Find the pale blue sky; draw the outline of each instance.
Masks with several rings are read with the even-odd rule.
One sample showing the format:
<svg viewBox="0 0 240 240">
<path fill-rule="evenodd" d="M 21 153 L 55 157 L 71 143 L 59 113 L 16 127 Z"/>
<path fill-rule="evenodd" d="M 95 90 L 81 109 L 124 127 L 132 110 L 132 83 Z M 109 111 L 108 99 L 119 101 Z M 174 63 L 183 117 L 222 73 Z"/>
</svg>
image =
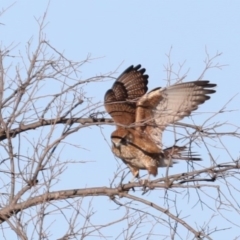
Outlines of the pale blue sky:
<svg viewBox="0 0 240 240">
<path fill-rule="evenodd" d="M 186 81 L 194 80 L 198 77 L 204 68 L 205 48 L 212 57 L 217 52 L 223 52 L 222 56 L 215 62 L 228 65 L 221 70 L 213 69 L 206 74 L 205 79 L 218 84 L 217 92 L 199 111 L 211 112 L 216 111 L 233 96 L 240 92 L 240 1 L 162 1 L 158 0 L 146 1 L 137 0 L 105 1 L 70 1 L 52 0 L 47 15 L 48 24 L 45 29 L 46 36 L 52 45 L 60 51 L 64 51 L 68 58 L 78 61 L 84 60 L 88 54 L 95 58 L 99 58 L 84 66 L 80 78 L 84 79 L 102 73 L 113 71 L 119 67 L 118 74 L 131 65 L 141 64 L 146 70 L 149 77 L 149 89 L 165 85 L 166 74 L 164 67 L 167 63 L 166 55 L 172 46 L 171 60 L 176 70 L 178 69 L 178 64 L 186 61 L 184 69 L 190 68 Z M 114 126 L 105 126 L 101 129 L 106 139 L 105 141 L 98 127 L 85 128 L 72 136 L 69 140 L 78 142 L 89 151 L 81 150 L 67 151 L 67 146 L 63 152 L 63 156 L 75 159 L 96 161 L 88 164 L 70 166 L 57 186 L 55 184 L 54 191 L 69 188 L 75 188 L 108 186 L 117 164 L 116 160 L 110 150 L 109 145 L 109 136 Z M 19 45 L 13 50 L 16 54 L 25 51 L 26 42 L 32 37 L 35 44 L 37 40 L 38 29 L 35 18 L 43 17 L 48 1 L 43 0 L 39 1 L 23 0 L 15 3 L 0 19 L 4 25 L 0 25 L 1 46 L 7 46 L 13 42 Z M 107 209 L 116 209 L 115 205 L 106 198 L 94 198 L 95 208 L 101 213 L 96 219 L 96 223 L 101 223 L 101 215 L 111 218 L 117 215 L 116 211 L 107 211 Z M 98 101 L 103 99 L 106 89 L 110 88 L 113 82 L 109 80 L 101 83 L 90 84 L 86 89 L 87 95 L 93 97 L 93 101 Z M 191 215 L 185 220 L 194 227 L 200 216 L 204 213 L 203 222 L 209 220 L 205 215 L 213 213 L 208 209 L 192 208 L 195 203 L 193 199 L 190 209 L 186 210 L 186 215 Z M 232 239 L 239 235 L 240 229 L 234 226 L 232 231 L 224 231 L 214 235 L 213 239 Z M 213 121 L 230 121 L 239 125 L 240 117 L 239 111 L 220 116 Z M 230 150 L 235 158 L 239 155 L 239 143 L 231 142 L 231 138 L 225 138 Z M 157 193 L 149 195 L 149 199 L 157 203 L 164 195 L 164 191 L 160 189 Z M 225 152 L 212 152 L 222 162 L 230 160 Z M 170 170 L 175 173 L 186 171 L 186 165 L 182 163 Z M 205 149 L 195 148 L 206 160 L 203 165 L 210 166 Z M 220 228 L 233 226 L 229 223 L 218 217 L 217 224 Z M 239 94 L 229 106 L 230 109 L 239 109 Z M 106 233 L 114 238 L 116 232 L 120 232 L 121 227 L 117 229 L 111 228 L 111 232 Z M 187 202 L 182 195 L 178 201 L 185 206 Z M 4 1 L 0 8 L 9 6 L 10 2 Z M 171 139 L 163 139 L 166 143 L 172 143 Z M 52 240 L 60 236 L 56 232 Z M 216 223 L 213 221 L 211 227 L 215 227 Z M 198 121 L 204 121 L 204 117 Z M 158 234 L 161 229 L 157 229 Z"/>
</svg>

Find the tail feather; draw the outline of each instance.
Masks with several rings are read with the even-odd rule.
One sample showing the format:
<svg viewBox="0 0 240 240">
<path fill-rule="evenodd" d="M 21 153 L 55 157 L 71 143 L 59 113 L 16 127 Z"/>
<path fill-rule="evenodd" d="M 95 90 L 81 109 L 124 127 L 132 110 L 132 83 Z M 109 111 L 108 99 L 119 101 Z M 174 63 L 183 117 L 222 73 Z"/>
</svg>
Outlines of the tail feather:
<svg viewBox="0 0 240 240">
<path fill-rule="evenodd" d="M 188 150 L 189 150 L 186 146 L 182 146 L 182 147 L 176 145 L 171 147 L 170 147 L 163 150 L 164 156 L 165 161 L 179 160 L 194 161 L 200 161 L 202 160 L 197 153 L 193 152 L 189 152 Z M 172 162 L 175 163 L 177 162 Z"/>
</svg>

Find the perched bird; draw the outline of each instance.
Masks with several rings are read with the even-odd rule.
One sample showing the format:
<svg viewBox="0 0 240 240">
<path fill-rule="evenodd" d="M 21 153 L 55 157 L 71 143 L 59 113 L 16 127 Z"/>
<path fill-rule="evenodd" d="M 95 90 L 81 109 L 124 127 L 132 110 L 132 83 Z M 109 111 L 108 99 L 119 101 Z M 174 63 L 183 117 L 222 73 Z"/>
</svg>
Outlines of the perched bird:
<svg viewBox="0 0 240 240">
<path fill-rule="evenodd" d="M 197 109 L 199 105 L 203 103 L 211 97 L 207 95 L 216 92 L 212 88 L 217 85 L 201 80 L 177 84 L 164 88 L 156 88 L 147 93 L 148 87 L 148 75 L 144 74 L 145 70 L 140 64 L 136 66 L 131 66 L 124 71 L 117 79 L 111 88 L 105 93 L 104 103 L 106 110 L 114 120 L 117 129 L 111 134 L 112 148 L 113 153 L 123 161 L 130 169 L 133 175 L 133 179 L 139 176 L 139 169 L 146 169 L 149 174 L 156 176 L 158 172 L 158 167 L 172 166 L 174 159 L 195 160 L 201 159 L 185 151 L 187 147 L 174 146 L 166 149 L 162 149 L 162 133 L 167 126 L 176 122 L 185 117 L 190 115 L 192 111 Z"/>
</svg>

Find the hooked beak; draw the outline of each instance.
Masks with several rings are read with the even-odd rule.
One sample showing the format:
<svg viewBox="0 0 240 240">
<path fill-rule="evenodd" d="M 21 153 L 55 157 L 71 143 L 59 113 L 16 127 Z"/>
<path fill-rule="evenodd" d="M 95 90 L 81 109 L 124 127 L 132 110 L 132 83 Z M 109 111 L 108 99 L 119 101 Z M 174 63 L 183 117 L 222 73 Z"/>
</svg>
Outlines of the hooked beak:
<svg viewBox="0 0 240 240">
<path fill-rule="evenodd" d="M 114 138 L 110 139 L 112 140 L 112 144 L 115 146 L 113 147 L 120 148 L 120 145 L 121 139 Z"/>
</svg>

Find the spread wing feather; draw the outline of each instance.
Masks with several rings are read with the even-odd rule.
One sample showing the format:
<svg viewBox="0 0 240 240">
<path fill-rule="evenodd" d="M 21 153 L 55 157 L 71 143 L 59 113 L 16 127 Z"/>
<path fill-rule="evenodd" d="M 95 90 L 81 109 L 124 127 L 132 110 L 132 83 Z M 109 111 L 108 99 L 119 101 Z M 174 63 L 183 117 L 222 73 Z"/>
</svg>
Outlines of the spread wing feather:
<svg viewBox="0 0 240 240">
<path fill-rule="evenodd" d="M 162 137 L 162 132 L 169 124 L 174 123 L 191 114 L 192 111 L 197 109 L 199 105 L 203 103 L 211 97 L 207 95 L 216 92 L 212 88 L 216 86 L 216 84 L 212 84 L 207 81 L 193 81 L 195 82 L 190 82 L 173 85 L 169 87 L 161 89 L 154 90 L 150 92 L 144 96 L 139 100 L 138 105 L 136 116 L 136 122 L 145 122 L 146 124 L 145 130 L 157 144 L 160 147 L 162 147 L 161 141 Z M 142 116 L 141 112 L 144 106 L 147 110 L 144 112 L 148 112 L 148 115 L 143 117 Z M 153 99 L 159 99 L 158 105 Z M 153 111 L 148 111 L 151 109 Z"/>
<path fill-rule="evenodd" d="M 141 65 L 137 65 L 136 67 L 131 66 L 124 71 L 118 78 L 113 85 L 111 89 L 106 92 L 104 100 L 106 110 L 112 117 L 115 123 L 123 124 L 124 125 L 128 125 L 135 122 L 136 103 L 140 97 L 142 97 L 148 90 L 147 86 L 148 82 L 148 75 L 144 74 L 145 70 L 143 67 L 141 70 Z"/>
</svg>

